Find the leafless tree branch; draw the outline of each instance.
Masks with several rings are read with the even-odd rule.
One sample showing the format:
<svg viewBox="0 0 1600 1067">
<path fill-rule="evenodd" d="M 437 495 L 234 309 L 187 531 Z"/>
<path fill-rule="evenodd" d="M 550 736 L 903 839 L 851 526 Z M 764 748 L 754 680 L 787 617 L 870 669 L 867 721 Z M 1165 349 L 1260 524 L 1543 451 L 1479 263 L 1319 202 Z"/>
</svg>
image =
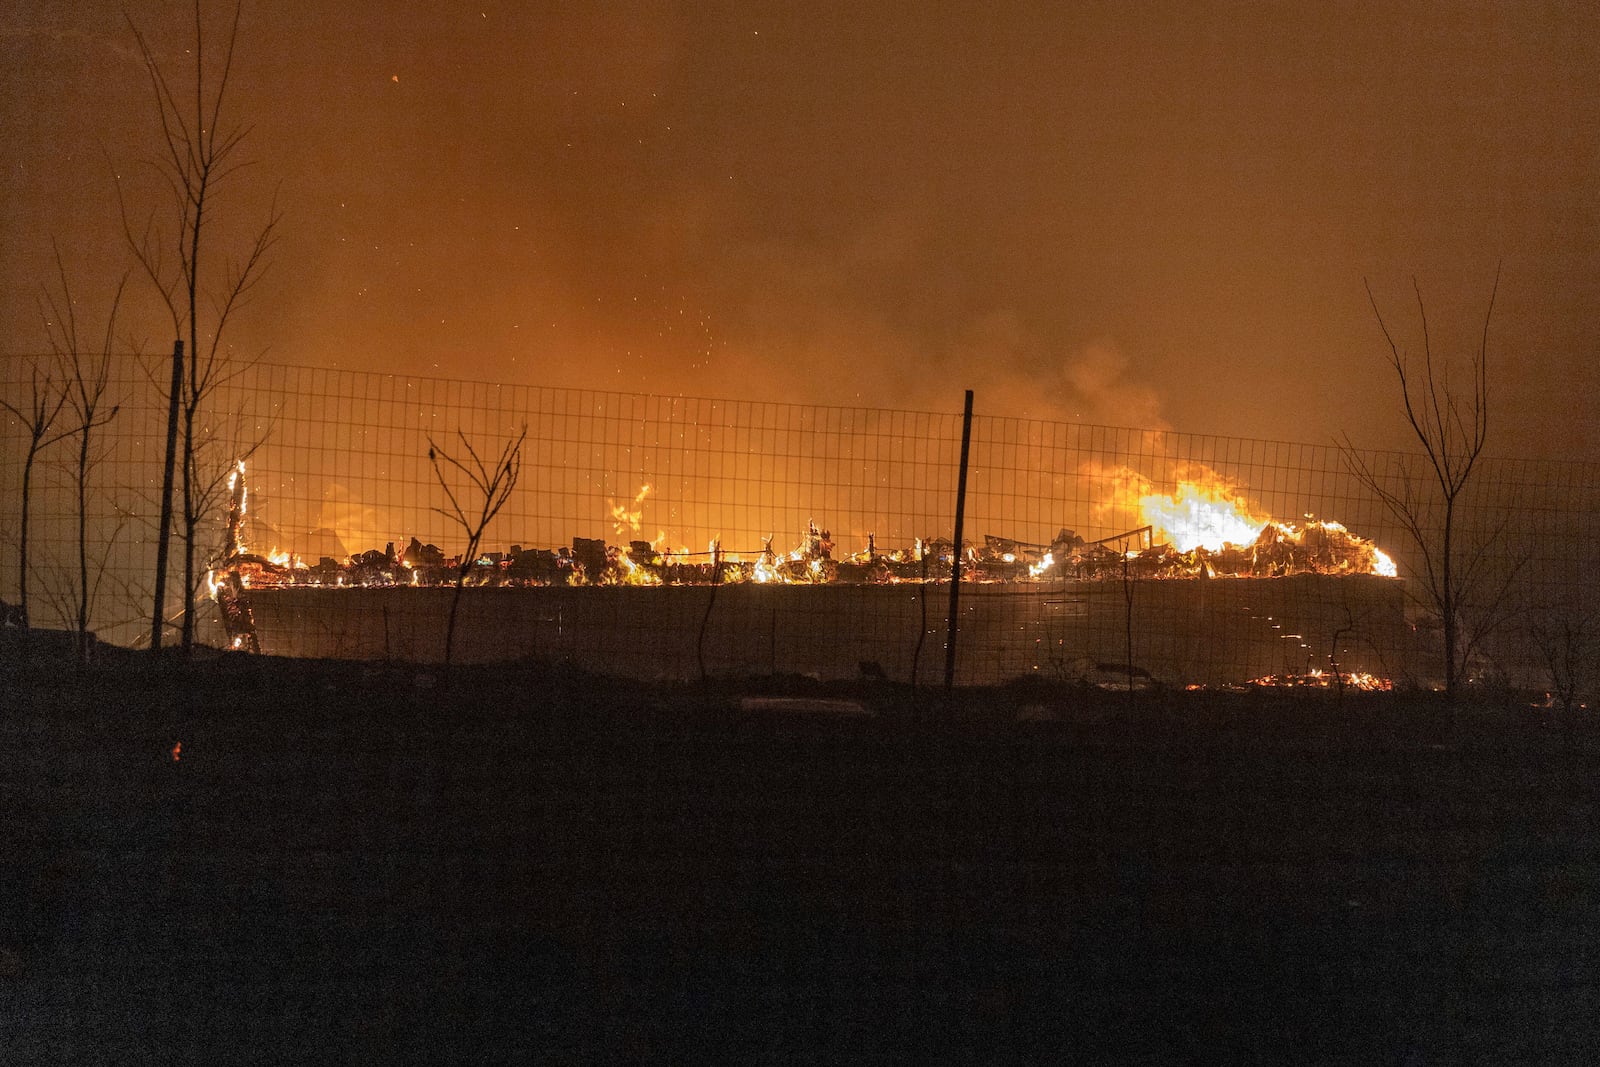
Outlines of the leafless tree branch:
<svg viewBox="0 0 1600 1067">
<path fill-rule="evenodd" d="M 88 505 L 90 475 L 103 456 L 94 450 L 94 432 L 110 423 L 120 411 L 117 405 L 106 406 L 120 304 L 128 279 L 126 272 L 120 279 L 111 300 L 103 340 L 97 351 L 90 352 L 79 336 L 76 307 L 59 247 L 54 248 L 61 299 L 47 288 L 41 301 L 45 327 L 63 382 L 63 393 L 74 420 L 64 433 L 77 439 L 78 447 L 72 474 L 76 492 L 77 554 L 77 580 L 72 592 L 74 625 L 80 655 L 88 656 L 89 626 L 95 591 L 90 580 Z M 96 564 L 103 573 L 106 555 L 102 553 Z"/>
<path fill-rule="evenodd" d="M 184 552 L 184 589 L 197 589 L 196 556 L 197 525 L 214 486 L 200 483 L 195 454 L 207 429 L 202 412 L 218 389 L 254 362 L 233 357 L 224 342 L 229 327 L 263 277 L 281 217 L 276 200 L 242 256 L 215 258 L 211 236 L 218 198 L 250 162 L 237 155 L 253 128 L 228 117 L 228 98 L 241 25 L 242 5 L 235 4 L 215 71 L 208 78 L 205 24 L 200 0 L 193 4 L 192 104 L 180 103 L 178 87 L 159 62 L 153 47 L 130 16 L 127 21 L 147 72 L 160 130 L 159 159 L 153 163 L 174 195 L 173 214 L 163 228 L 152 211 L 141 230 L 135 227 L 119 180 L 117 187 L 125 240 L 138 266 L 164 300 L 178 336 L 188 341 L 183 367 L 175 366 L 177 419 L 182 431 L 181 487 Z M 193 648 L 193 612 L 184 612 L 183 649 Z M 166 249 L 169 240 L 175 250 L 175 262 Z"/>
<path fill-rule="evenodd" d="M 1415 276 L 1412 280 L 1422 338 L 1421 381 L 1415 380 L 1409 360 L 1388 326 L 1367 279 L 1362 281 L 1387 349 L 1386 359 L 1397 378 L 1406 421 L 1423 450 L 1436 491 L 1431 502 L 1414 494 L 1412 473 L 1402 462 L 1398 489 L 1391 487 L 1346 434 L 1339 443 L 1348 469 L 1380 502 L 1411 539 L 1422 562 L 1421 574 L 1428 606 L 1440 619 L 1444 633 L 1445 689 L 1452 697 L 1456 694 L 1467 643 L 1476 644 L 1486 633 L 1479 624 L 1493 617 L 1481 613 L 1464 634 L 1462 612 L 1468 604 L 1489 544 L 1498 538 L 1498 533 L 1479 543 L 1465 561 L 1458 559 L 1457 509 L 1483 453 L 1488 431 L 1488 338 L 1501 274 L 1497 267 L 1478 349 L 1471 361 L 1473 383 L 1469 402 L 1451 387 L 1448 364 L 1435 362 L 1424 298 Z M 1470 413 L 1464 412 L 1463 403 L 1470 403 Z"/>
<path fill-rule="evenodd" d="M 466 456 L 465 460 L 447 453 L 428 435 L 429 460 L 451 507 L 433 509 L 460 526 L 468 542 L 459 563 L 446 634 L 445 663 L 448 668 L 453 656 L 453 640 L 458 609 L 466 578 L 477 561 L 486 529 L 509 499 L 520 475 L 521 451 L 527 432 L 525 424 L 518 435 L 504 444 L 492 466 L 481 457 L 465 434 L 458 430 L 457 437 Z M 462 501 L 468 498 L 464 487 L 460 492 L 452 487 L 448 470 L 465 479 L 480 505 L 470 510 Z"/>
</svg>

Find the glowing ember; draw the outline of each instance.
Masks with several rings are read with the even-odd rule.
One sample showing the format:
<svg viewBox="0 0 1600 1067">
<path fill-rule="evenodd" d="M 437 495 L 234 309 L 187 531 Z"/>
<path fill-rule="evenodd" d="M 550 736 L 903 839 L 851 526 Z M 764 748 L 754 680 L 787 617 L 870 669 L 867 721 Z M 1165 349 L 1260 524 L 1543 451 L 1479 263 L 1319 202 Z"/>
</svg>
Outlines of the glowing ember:
<svg viewBox="0 0 1600 1067">
<path fill-rule="evenodd" d="M 1330 689 L 1342 687 L 1362 691 L 1390 691 L 1394 688 L 1392 680 L 1378 677 L 1368 672 L 1360 671 L 1335 673 L 1314 668 L 1303 674 L 1269 675 L 1251 679 L 1245 684 L 1261 688 L 1313 688 Z"/>
</svg>

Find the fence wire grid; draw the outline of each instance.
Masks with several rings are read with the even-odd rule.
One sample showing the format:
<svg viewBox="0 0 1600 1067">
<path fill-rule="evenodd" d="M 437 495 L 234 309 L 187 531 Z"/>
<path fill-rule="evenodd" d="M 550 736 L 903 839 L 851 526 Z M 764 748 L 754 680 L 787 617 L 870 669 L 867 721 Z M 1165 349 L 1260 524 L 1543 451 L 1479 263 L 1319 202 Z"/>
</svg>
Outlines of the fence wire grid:
<svg viewBox="0 0 1600 1067">
<path fill-rule="evenodd" d="M 281 562 L 256 574 L 246 596 L 253 642 L 267 653 L 435 661 L 443 657 L 454 564 L 467 548 L 430 455 L 492 458 L 524 432 L 516 487 L 489 525 L 462 599 L 452 656 L 460 662 L 534 658 L 653 678 L 775 673 L 935 682 L 943 674 L 962 422 L 958 389 L 945 413 L 660 396 L 260 363 L 242 367 L 210 394 L 197 424 L 196 482 L 211 487 L 196 533 L 194 585 L 185 593 L 182 539 L 173 539 L 168 623 L 192 609 L 203 642 L 223 648 L 239 639 L 205 575 L 239 552 Z M 1442 674 L 1440 625 L 1426 592 L 1427 559 L 1353 466 L 1359 461 L 1390 494 L 1427 502 L 1429 469 L 1417 454 L 984 415 L 981 395 L 971 427 L 957 667 L 960 684 L 994 684 L 1029 675 L 1111 685 L 1235 685 L 1266 677 L 1304 683 L 1362 673 L 1399 685 L 1435 685 Z M 166 419 L 166 355 L 115 355 L 105 403 L 117 415 L 92 435 L 80 559 L 76 436 L 53 442 L 28 466 L 29 427 L 6 410 L 0 456 L 0 597 L 20 601 L 23 480 L 28 473 L 28 609 L 33 625 L 72 628 L 87 575 L 90 624 L 101 640 L 135 647 L 148 642 Z M 1600 559 L 1600 466 L 1485 458 L 1457 512 L 1459 565 L 1473 568 L 1462 609 L 1464 658 L 1473 681 L 1594 691 Z M 1223 487 L 1257 520 L 1334 520 L 1395 558 L 1400 578 L 1266 569 L 1235 577 L 1205 566 L 1177 567 L 1139 501 L 1198 478 Z M 0 397 L 25 413 L 42 356 L 0 356 Z M 247 498 L 240 537 L 230 541 L 228 475 L 242 460 Z M 1441 509 L 1419 502 L 1424 527 L 1436 528 Z M 51 435 L 73 425 L 64 408 Z"/>
</svg>

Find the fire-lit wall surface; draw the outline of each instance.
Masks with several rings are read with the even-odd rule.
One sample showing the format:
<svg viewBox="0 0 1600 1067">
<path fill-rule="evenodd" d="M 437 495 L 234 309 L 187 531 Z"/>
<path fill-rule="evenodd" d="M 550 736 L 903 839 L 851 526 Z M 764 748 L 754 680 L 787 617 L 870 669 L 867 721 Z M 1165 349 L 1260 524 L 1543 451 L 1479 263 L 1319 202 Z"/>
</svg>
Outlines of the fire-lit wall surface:
<svg viewBox="0 0 1600 1067">
<path fill-rule="evenodd" d="M 1285 578 L 1076 581 L 1019 586 L 973 584 L 962 588 L 956 677 L 960 684 L 994 684 L 1025 676 L 1113 681 L 1130 658 L 1140 674 L 1166 685 L 1226 685 L 1269 675 L 1302 675 L 1327 664 L 1332 652 L 1341 671 L 1398 679 L 1407 677 L 1408 631 L 1400 582 L 1371 576 L 1299 575 Z M 461 600 L 453 653 L 457 662 L 531 659 L 647 679 L 691 679 L 709 675 L 800 674 L 826 679 L 852 678 L 873 665 L 892 681 L 934 683 L 943 680 L 949 585 L 793 586 L 743 584 L 729 586 L 468 588 Z M 255 591 L 250 602 L 264 653 L 435 662 L 442 660 L 452 590 L 445 588 L 288 588 Z"/>
</svg>

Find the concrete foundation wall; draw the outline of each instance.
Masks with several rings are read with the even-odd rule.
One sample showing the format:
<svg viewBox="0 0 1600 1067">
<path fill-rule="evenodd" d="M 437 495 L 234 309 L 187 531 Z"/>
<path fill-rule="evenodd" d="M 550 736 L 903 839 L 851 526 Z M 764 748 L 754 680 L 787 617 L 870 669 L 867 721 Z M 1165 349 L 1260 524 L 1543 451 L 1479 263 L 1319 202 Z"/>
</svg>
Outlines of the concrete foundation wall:
<svg viewBox="0 0 1600 1067">
<path fill-rule="evenodd" d="M 741 585 L 720 586 L 468 588 L 462 596 L 453 657 L 463 663 L 533 658 L 638 678 L 690 679 L 709 674 L 800 673 L 829 679 L 856 677 L 869 662 L 894 681 L 942 681 L 949 585 Z M 1342 669 L 1404 679 L 1412 653 L 1399 582 L 1367 576 L 1301 575 L 1287 578 L 1163 580 L 1134 583 L 1131 616 L 1133 664 L 1166 684 L 1219 684 L 1328 666 L 1333 651 Z M 1069 678 L 1107 674 L 1096 665 L 1125 663 L 1128 658 L 1128 601 L 1120 581 L 963 586 L 956 680 L 964 684 L 989 684 L 1027 675 Z M 262 651 L 270 654 L 432 662 L 442 661 L 451 588 L 289 588 L 254 590 L 249 596 Z"/>
</svg>

